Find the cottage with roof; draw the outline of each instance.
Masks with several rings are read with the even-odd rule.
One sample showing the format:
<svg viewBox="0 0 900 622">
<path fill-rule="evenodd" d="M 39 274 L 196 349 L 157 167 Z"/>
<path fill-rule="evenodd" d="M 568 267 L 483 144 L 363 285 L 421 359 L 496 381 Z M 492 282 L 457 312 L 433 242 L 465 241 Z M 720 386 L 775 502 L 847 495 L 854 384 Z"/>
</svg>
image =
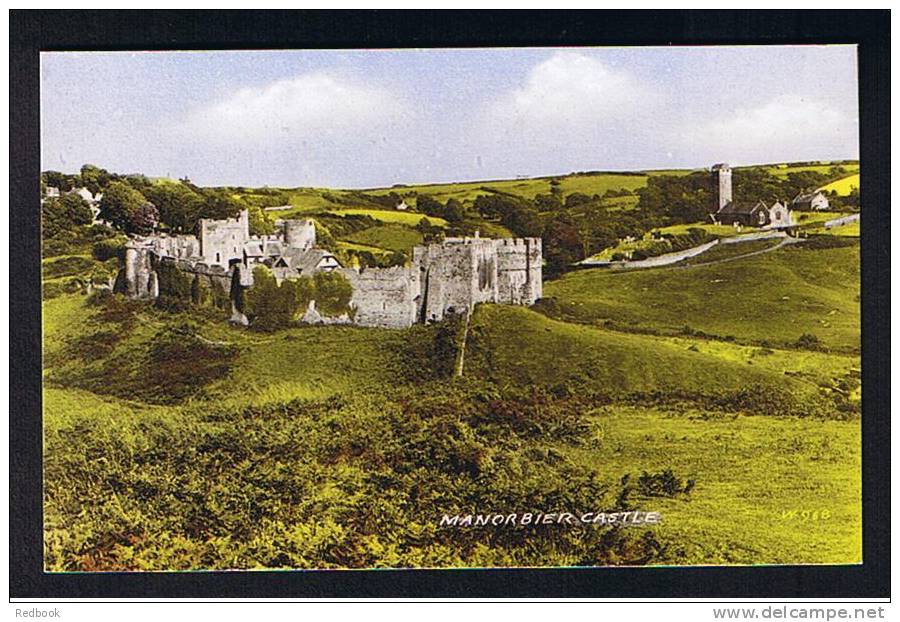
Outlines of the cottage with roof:
<svg viewBox="0 0 900 622">
<path fill-rule="evenodd" d="M 829 202 L 823 191 L 818 190 L 806 193 L 799 193 L 791 202 L 791 208 L 802 211 L 810 211 L 827 210 L 829 207 Z"/>
</svg>

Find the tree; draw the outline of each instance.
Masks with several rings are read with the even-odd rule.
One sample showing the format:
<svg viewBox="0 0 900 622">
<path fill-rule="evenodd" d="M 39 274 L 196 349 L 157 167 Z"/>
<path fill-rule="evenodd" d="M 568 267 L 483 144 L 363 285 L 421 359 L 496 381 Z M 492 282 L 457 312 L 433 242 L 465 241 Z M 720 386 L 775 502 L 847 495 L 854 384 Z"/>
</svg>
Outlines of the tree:
<svg viewBox="0 0 900 622">
<path fill-rule="evenodd" d="M 147 189 L 145 194 L 159 210 L 159 221 L 174 232 L 181 233 L 194 232 L 203 207 L 204 198 L 189 187 L 183 183 L 158 184 Z"/>
<path fill-rule="evenodd" d="M 433 217 L 443 217 L 444 213 L 444 206 L 432 197 L 428 195 L 420 195 L 416 197 L 416 209 L 420 212 Z"/>
<path fill-rule="evenodd" d="M 47 199 L 42 205 L 42 227 L 44 237 L 54 237 L 64 231 L 72 231 L 77 227 L 92 224 L 93 214 L 87 202 L 79 195 L 73 193 Z"/>
<path fill-rule="evenodd" d="M 148 210 L 142 210 L 140 215 L 138 211 L 148 202 L 142 194 L 123 182 L 113 181 L 107 187 L 100 202 L 100 217 L 121 230 L 131 233 L 135 233 L 133 227 L 136 223 L 140 228 L 144 223 L 144 217 L 151 215 Z M 137 221 L 131 221 L 137 215 Z"/>
<path fill-rule="evenodd" d="M 244 295 L 244 310 L 251 319 L 251 325 L 255 330 L 272 331 L 287 327 L 294 323 L 298 314 L 306 307 L 299 298 L 299 294 L 308 288 L 298 287 L 286 279 L 280 286 L 270 270 L 264 266 L 257 266 L 253 271 L 253 285 Z"/>
<path fill-rule="evenodd" d="M 234 197 L 227 189 L 208 189 L 204 191 L 204 200 L 201 209 L 200 217 L 220 220 L 230 218 L 235 218 L 241 210 L 248 208 L 247 204 L 238 198 Z"/>
<path fill-rule="evenodd" d="M 447 203 L 444 209 L 444 218 L 451 223 L 459 223 L 464 220 L 465 212 L 461 203 L 456 198 L 450 198 Z"/>
<path fill-rule="evenodd" d="M 539 194 L 535 196 L 534 201 L 537 208 L 540 212 L 556 212 L 563 209 L 563 204 L 558 194 Z"/>
<path fill-rule="evenodd" d="M 131 214 L 128 231 L 134 233 L 141 235 L 146 235 L 151 233 L 157 227 L 159 220 L 159 213 L 156 207 L 152 203 L 145 201 Z"/>
<path fill-rule="evenodd" d="M 578 228 L 569 216 L 561 213 L 547 224 L 543 237 L 543 253 L 547 266 L 547 275 L 551 277 L 559 275 L 569 269 L 572 264 L 584 258 L 584 244 Z"/>
<path fill-rule="evenodd" d="M 275 224 L 264 210 L 256 205 L 248 207 L 249 227 L 250 234 L 260 236 L 273 234 L 275 231 Z"/>
<path fill-rule="evenodd" d="M 89 164 L 85 164 L 81 167 L 80 174 L 80 183 L 94 195 L 102 191 L 111 182 L 111 176 L 109 172 L 95 165 Z"/>
<path fill-rule="evenodd" d="M 575 207 L 591 202 L 592 198 L 584 193 L 575 192 L 568 195 L 565 200 L 565 208 L 571 208 Z"/>
<path fill-rule="evenodd" d="M 352 285 L 344 275 L 337 271 L 318 272 L 313 276 L 314 284 L 314 292 L 317 310 L 324 316 L 337 316 L 351 311 L 349 305 L 353 292 Z"/>
<path fill-rule="evenodd" d="M 501 220 L 502 224 L 518 237 L 540 237 L 543 230 L 543 225 L 538 211 L 532 207 L 521 207 L 521 208 L 509 211 Z"/>
<path fill-rule="evenodd" d="M 69 175 L 56 171 L 46 171 L 42 173 L 42 178 L 46 186 L 56 188 L 62 193 L 67 192 L 73 189 L 77 182 L 77 177 L 73 175 Z"/>
</svg>

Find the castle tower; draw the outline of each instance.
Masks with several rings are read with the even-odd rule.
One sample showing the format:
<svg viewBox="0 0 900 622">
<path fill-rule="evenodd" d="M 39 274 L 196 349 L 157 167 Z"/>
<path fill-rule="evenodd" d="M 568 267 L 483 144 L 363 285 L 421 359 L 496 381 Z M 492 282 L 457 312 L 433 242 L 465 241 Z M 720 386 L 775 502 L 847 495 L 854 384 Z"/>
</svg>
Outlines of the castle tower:
<svg viewBox="0 0 900 622">
<path fill-rule="evenodd" d="M 285 220 L 283 225 L 284 235 L 284 240 L 287 247 L 307 250 L 316 246 L 316 233 L 314 220 Z"/>
<path fill-rule="evenodd" d="M 200 236 L 200 252 L 207 263 L 227 267 L 230 261 L 241 258 L 244 244 L 249 240 L 249 215 L 247 210 L 242 210 L 236 218 L 230 218 L 222 220 L 208 219 L 200 219 L 199 224 Z"/>
<path fill-rule="evenodd" d="M 712 213 L 718 212 L 723 207 L 727 204 L 732 202 L 732 171 L 728 163 L 720 163 L 711 166 L 713 199 L 710 208 Z"/>
</svg>

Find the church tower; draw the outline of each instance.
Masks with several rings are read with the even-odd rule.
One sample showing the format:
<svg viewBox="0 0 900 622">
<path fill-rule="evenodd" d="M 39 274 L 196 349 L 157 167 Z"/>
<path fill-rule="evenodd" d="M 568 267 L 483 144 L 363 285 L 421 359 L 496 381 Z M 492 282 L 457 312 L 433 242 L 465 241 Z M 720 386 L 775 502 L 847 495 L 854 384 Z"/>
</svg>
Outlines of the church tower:
<svg viewBox="0 0 900 622">
<path fill-rule="evenodd" d="M 721 163 L 711 166 L 712 186 L 713 199 L 710 208 L 712 213 L 718 212 L 723 207 L 727 204 L 732 202 L 732 171 L 730 167 L 727 163 Z"/>
</svg>

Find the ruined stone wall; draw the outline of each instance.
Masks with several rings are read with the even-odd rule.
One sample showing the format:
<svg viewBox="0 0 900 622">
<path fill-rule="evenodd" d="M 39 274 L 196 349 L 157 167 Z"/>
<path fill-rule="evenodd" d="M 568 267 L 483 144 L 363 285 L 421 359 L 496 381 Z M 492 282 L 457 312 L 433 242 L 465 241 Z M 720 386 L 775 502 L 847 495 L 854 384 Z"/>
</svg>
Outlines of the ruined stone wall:
<svg viewBox="0 0 900 622">
<path fill-rule="evenodd" d="M 202 256 L 199 239 L 193 235 L 177 235 L 173 236 L 161 235 L 152 239 L 151 244 L 154 251 L 159 257 L 185 258 L 198 257 Z"/>
<path fill-rule="evenodd" d="M 282 222 L 284 242 L 287 247 L 308 250 L 316 247 L 316 233 L 314 220 L 286 220 Z"/>
<path fill-rule="evenodd" d="M 237 218 L 221 220 L 201 219 L 199 224 L 200 228 L 200 252 L 206 263 L 228 266 L 230 260 L 243 258 L 243 246 L 249 239 L 249 213 L 244 209 Z"/>
<path fill-rule="evenodd" d="M 144 245 L 131 244 L 126 247 L 124 265 L 124 293 L 128 296 L 134 298 L 155 298 L 158 294 L 158 287 L 157 276 L 152 267 L 151 259 L 152 255 L 151 249 Z"/>
<path fill-rule="evenodd" d="M 494 302 L 505 304 L 530 305 L 542 296 L 542 247 L 540 238 L 494 239 L 497 256 L 498 287 L 497 296 Z"/>
<path fill-rule="evenodd" d="M 419 278 L 421 291 L 420 316 L 423 321 L 440 321 L 449 312 L 462 313 L 481 302 L 493 302 L 497 296 L 497 254 L 492 240 L 475 238 L 447 239 L 443 243 L 414 248 L 412 270 Z"/>
<path fill-rule="evenodd" d="M 466 313 L 480 303 L 531 305 L 542 296 L 541 240 L 537 238 L 505 240 L 474 238 L 451 238 L 439 244 L 415 247 L 411 266 L 359 270 L 339 268 L 352 287 L 350 305 L 353 317 L 337 318 L 332 321 L 351 321 L 357 325 L 393 328 L 404 328 L 418 322 L 442 321 L 449 313 Z M 231 303 L 233 321 L 247 322 L 242 312 L 242 292 L 253 285 L 252 266 L 232 265 L 196 253 L 198 241 L 191 236 L 160 237 L 132 241 L 127 247 L 123 274 L 124 294 L 139 298 L 155 298 L 161 295 L 190 299 L 190 303 L 225 308 Z M 303 319 L 315 320 L 318 316 L 313 304 Z M 162 262 L 178 271 L 179 277 L 165 269 L 158 274 Z M 231 235 L 232 227 L 226 227 L 213 233 Z M 204 237 L 202 247 L 209 248 Z"/>
<path fill-rule="evenodd" d="M 350 306 L 354 309 L 353 322 L 362 326 L 393 328 L 406 328 L 417 322 L 419 283 L 411 268 L 399 266 L 389 268 L 371 268 L 358 271 L 351 269 L 341 269 L 341 273 L 349 280 L 353 288 Z"/>
</svg>

